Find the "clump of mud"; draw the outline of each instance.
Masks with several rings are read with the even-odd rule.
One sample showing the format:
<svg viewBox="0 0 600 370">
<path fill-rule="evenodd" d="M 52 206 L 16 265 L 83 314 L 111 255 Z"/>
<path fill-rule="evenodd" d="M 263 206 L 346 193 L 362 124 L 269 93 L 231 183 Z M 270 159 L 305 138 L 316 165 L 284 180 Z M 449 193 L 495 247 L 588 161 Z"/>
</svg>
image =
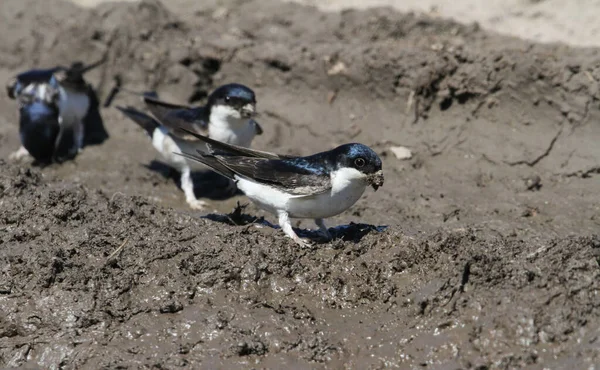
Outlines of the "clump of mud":
<svg viewBox="0 0 600 370">
<path fill-rule="evenodd" d="M 503 369 L 522 367 L 587 368 L 599 362 L 600 254 L 597 165 L 600 130 L 597 126 L 600 72 L 597 50 L 572 49 L 558 45 L 537 45 L 482 32 L 476 27 L 379 9 L 333 13 L 272 1 L 238 1 L 219 6 L 195 1 L 116 3 L 85 10 L 63 1 L 0 1 L 0 76 L 9 76 L 28 66 L 47 66 L 106 56 L 109 62 L 89 75 L 101 98 L 108 94 L 117 75 L 129 89 L 154 89 L 171 101 L 201 103 L 214 86 L 236 80 L 256 89 L 264 133 L 256 147 L 283 153 L 309 154 L 353 140 L 372 146 L 383 158 L 386 183 L 376 194 L 370 191 L 349 211 L 328 221 L 335 240 L 301 249 L 274 226 L 274 220 L 238 195 L 229 199 L 211 198 L 212 181 L 204 181 L 198 190 L 214 207 L 204 213 L 190 212 L 168 169 L 159 162 L 145 135 L 110 108 L 100 111 L 111 138 L 100 146 L 88 147 L 72 162 L 40 168 L 0 160 L 0 366 L 36 368 L 220 368 L 259 367 L 328 368 L 441 367 Z M 18 147 L 13 102 L 0 97 L 0 154 L 3 158 Z M 410 148 L 413 158 L 401 161 L 388 148 L 401 145 Z M 118 95 L 121 104 L 141 104 L 134 96 Z"/>
</svg>

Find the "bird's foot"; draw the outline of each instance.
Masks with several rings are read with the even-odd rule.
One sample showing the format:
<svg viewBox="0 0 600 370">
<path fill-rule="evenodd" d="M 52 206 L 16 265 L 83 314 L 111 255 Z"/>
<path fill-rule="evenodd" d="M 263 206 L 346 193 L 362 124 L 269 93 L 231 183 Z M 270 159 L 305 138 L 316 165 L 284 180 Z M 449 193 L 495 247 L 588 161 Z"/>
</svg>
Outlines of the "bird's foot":
<svg viewBox="0 0 600 370">
<path fill-rule="evenodd" d="M 283 232 L 295 242 L 299 245 L 304 248 L 310 248 L 314 243 L 312 240 L 301 238 L 295 233 L 290 222 L 289 216 L 287 212 L 282 211 L 278 214 L 279 218 L 279 223 L 281 227 Z"/>
<path fill-rule="evenodd" d="M 314 241 L 307 238 L 303 238 L 297 237 L 296 238 L 292 238 L 297 244 L 304 248 L 311 248 L 315 243 Z"/>
<path fill-rule="evenodd" d="M 193 209 L 198 210 L 203 210 L 208 207 L 208 203 L 202 200 L 196 199 L 188 199 L 187 202 L 189 206 Z"/>
<path fill-rule="evenodd" d="M 21 161 L 29 157 L 30 156 L 28 151 L 22 146 L 19 149 L 9 155 L 9 160 L 14 161 Z"/>
<path fill-rule="evenodd" d="M 317 234 L 318 232 L 319 237 L 325 241 L 328 241 L 332 239 L 332 236 L 327 227 L 325 224 L 323 219 L 315 219 L 315 223 L 318 227 Z"/>
</svg>

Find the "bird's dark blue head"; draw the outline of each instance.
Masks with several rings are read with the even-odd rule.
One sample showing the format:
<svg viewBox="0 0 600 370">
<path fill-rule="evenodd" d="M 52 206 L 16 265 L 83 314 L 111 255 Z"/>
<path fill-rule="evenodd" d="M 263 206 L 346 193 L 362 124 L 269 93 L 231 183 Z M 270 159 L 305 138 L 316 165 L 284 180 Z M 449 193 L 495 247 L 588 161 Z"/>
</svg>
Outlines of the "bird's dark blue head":
<svg viewBox="0 0 600 370">
<path fill-rule="evenodd" d="M 82 92 L 85 91 L 86 86 L 87 86 L 83 77 L 83 74 L 75 70 L 65 69 L 58 69 L 52 77 L 51 83 L 57 86 L 59 85 L 70 90 Z"/>
<path fill-rule="evenodd" d="M 22 144 L 27 150 L 37 161 L 47 163 L 52 161 L 55 148 L 55 142 L 59 132 L 58 112 L 56 107 L 40 101 L 35 101 L 29 104 L 21 106 L 20 111 L 20 120 L 19 131 Z"/>
<path fill-rule="evenodd" d="M 97 67 L 105 62 L 105 58 L 89 65 L 85 65 L 80 61 L 73 62 L 69 68 L 60 67 L 56 67 L 53 76 L 57 83 L 66 88 L 80 92 L 87 92 L 88 86 L 84 78 L 85 73 Z"/>
<path fill-rule="evenodd" d="M 256 106 L 256 99 L 254 91 L 248 87 L 237 83 L 232 83 L 221 86 L 210 94 L 207 105 L 211 110 L 215 107 L 228 107 L 233 108 L 233 110 L 239 113 L 240 117 L 251 117 L 255 114 Z"/>
<path fill-rule="evenodd" d="M 376 191 L 383 183 L 382 162 L 378 155 L 373 150 L 367 146 L 359 143 L 348 143 L 340 146 L 332 150 L 331 154 L 336 164 L 338 169 L 345 168 L 352 168 L 366 175 L 369 183 Z"/>
</svg>

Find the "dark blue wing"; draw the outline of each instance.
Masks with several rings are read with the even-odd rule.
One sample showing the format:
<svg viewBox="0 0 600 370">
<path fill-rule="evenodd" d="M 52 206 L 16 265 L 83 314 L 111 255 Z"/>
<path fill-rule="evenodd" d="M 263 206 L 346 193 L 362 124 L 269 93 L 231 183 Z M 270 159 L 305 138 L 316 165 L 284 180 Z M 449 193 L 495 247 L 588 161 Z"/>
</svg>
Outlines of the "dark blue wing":
<svg viewBox="0 0 600 370">
<path fill-rule="evenodd" d="M 126 116 L 145 130 L 148 136 L 152 137 L 156 128 L 160 126 L 160 123 L 150 116 L 132 107 L 126 106 L 128 107 L 116 106 L 116 108 L 122 112 Z"/>
<path fill-rule="evenodd" d="M 171 103 L 164 102 L 152 97 L 145 96 L 144 101 L 154 117 L 162 124 L 173 131 L 177 136 L 181 136 L 181 129 L 186 129 L 200 135 L 208 135 L 208 125 L 209 119 L 207 109 L 203 107 L 193 108 Z"/>
<path fill-rule="evenodd" d="M 239 176 L 251 179 L 257 182 L 270 185 L 288 193 L 296 195 L 313 195 L 325 192 L 331 189 L 331 181 L 329 172 L 323 163 L 309 161 L 305 158 L 301 158 L 274 160 L 252 157 L 215 156 L 224 165 Z"/>
<path fill-rule="evenodd" d="M 210 153 L 214 155 L 219 155 L 239 157 L 254 157 L 266 159 L 284 159 L 297 158 L 287 155 L 279 154 L 247 148 L 218 141 L 203 135 L 200 135 L 185 128 L 177 128 L 199 140 L 204 142 L 208 145 Z"/>
<path fill-rule="evenodd" d="M 15 99 L 21 94 L 24 89 L 33 84 L 50 84 L 54 86 L 55 82 L 53 79 L 54 73 L 62 67 L 56 67 L 49 69 L 35 69 L 27 71 L 17 75 L 8 82 L 6 86 L 7 94 L 11 99 Z"/>
<path fill-rule="evenodd" d="M 47 162 L 51 161 L 55 148 L 55 141 L 59 131 L 58 114 L 57 108 L 39 101 L 36 101 L 20 108 L 20 125 L 19 130 L 21 139 L 21 143 L 36 160 L 43 162 Z"/>
<path fill-rule="evenodd" d="M 35 69 L 24 72 L 16 76 L 16 78 L 20 83 L 24 85 L 28 85 L 32 83 L 40 83 L 49 82 L 52 78 L 54 73 L 62 67 L 56 67 L 49 69 Z"/>
</svg>

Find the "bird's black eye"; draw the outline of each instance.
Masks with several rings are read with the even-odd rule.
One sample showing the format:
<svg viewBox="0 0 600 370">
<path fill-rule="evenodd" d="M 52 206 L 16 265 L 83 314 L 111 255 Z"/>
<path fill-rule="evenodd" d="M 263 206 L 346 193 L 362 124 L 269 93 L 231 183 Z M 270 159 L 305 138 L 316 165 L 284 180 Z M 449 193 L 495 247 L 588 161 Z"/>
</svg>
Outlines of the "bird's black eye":
<svg viewBox="0 0 600 370">
<path fill-rule="evenodd" d="M 357 167 L 363 167 L 365 164 L 366 163 L 364 159 L 362 158 L 356 158 L 354 162 Z"/>
<path fill-rule="evenodd" d="M 226 96 L 225 99 L 226 102 L 230 102 L 231 98 L 230 96 Z"/>
</svg>

